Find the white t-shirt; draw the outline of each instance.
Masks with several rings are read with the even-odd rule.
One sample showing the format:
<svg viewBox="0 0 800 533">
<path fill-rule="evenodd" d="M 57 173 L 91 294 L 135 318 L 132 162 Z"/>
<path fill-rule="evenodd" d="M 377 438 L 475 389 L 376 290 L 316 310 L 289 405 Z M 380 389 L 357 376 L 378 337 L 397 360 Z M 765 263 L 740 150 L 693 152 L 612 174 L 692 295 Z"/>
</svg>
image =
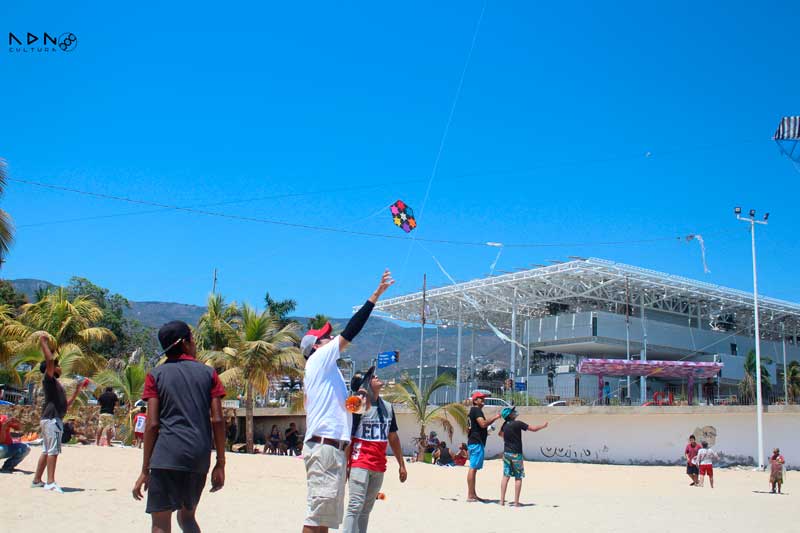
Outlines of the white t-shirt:
<svg viewBox="0 0 800 533">
<path fill-rule="evenodd" d="M 324 437 L 349 442 L 351 434 L 352 416 L 345 408 L 345 404 L 348 394 L 348 387 L 337 365 L 337 361 L 340 357 L 339 340 L 338 336 L 314 352 L 306 362 L 304 382 L 306 421 L 307 426 L 305 436 L 305 442 L 313 436 Z"/>
<path fill-rule="evenodd" d="M 716 456 L 716 452 L 715 452 L 710 448 L 702 448 L 698 451 L 697 458 L 699 465 L 712 465 L 712 459 Z"/>
</svg>

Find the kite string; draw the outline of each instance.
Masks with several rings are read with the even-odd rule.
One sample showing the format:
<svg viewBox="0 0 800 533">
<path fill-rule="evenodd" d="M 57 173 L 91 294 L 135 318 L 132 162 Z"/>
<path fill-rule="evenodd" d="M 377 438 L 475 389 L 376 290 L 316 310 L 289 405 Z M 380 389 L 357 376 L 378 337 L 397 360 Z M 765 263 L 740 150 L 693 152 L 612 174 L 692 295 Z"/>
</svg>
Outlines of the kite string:
<svg viewBox="0 0 800 533">
<path fill-rule="evenodd" d="M 422 220 L 424 215 L 433 182 L 437 174 L 440 161 L 458 103 L 466 75 L 473 53 L 488 1 L 484 0 L 472 38 L 470 46 L 459 80 L 457 87 L 444 128 L 425 192 L 419 214 L 417 219 Z M 404 261 L 399 272 L 405 271 L 420 230 L 418 227 L 416 232 L 412 232 L 411 239 Z M 388 328 L 388 322 L 387 320 L 379 345 L 379 353 L 383 348 L 383 344 Z M 422 312 L 422 327 L 424 327 L 425 310 L 423 307 Z M 424 348 L 421 345 L 420 350 Z"/>
</svg>

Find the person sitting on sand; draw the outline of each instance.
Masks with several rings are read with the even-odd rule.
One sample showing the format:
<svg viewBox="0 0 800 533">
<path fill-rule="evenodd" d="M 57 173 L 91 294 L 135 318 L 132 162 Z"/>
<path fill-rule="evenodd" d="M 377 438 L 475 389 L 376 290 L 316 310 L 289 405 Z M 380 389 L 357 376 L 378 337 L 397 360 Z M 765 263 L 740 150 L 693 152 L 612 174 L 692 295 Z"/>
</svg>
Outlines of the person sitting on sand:
<svg viewBox="0 0 800 533">
<path fill-rule="evenodd" d="M 5 459 L 0 472 L 5 473 L 10 473 L 14 472 L 16 466 L 21 463 L 30 452 L 30 448 L 28 444 L 22 443 L 14 443 L 11 434 L 11 430 L 20 431 L 22 426 L 17 419 L 4 415 L 0 415 L 0 459 Z"/>
<path fill-rule="evenodd" d="M 777 493 L 781 495 L 781 489 L 783 481 L 783 471 L 785 463 L 785 459 L 780 453 L 779 448 L 775 448 L 771 457 L 770 458 L 770 475 L 771 493 L 776 493 L 776 485 L 777 487 Z"/>
<path fill-rule="evenodd" d="M 510 477 L 515 477 L 515 498 L 513 506 L 518 507 L 522 484 L 522 480 L 525 476 L 524 471 L 524 460 L 522 442 L 522 431 L 536 432 L 547 427 L 548 423 L 538 426 L 531 426 L 517 419 L 517 413 L 514 407 L 507 407 L 502 410 L 501 415 L 505 421 L 498 435 L 504 439 L 503 469 L 503 477 L 501 483 L 501 490 L 500 505 L 504 505 L 507 487 Z"/>
<path fill-rule="evenodd" d="M 714 489 L 713 466 L 713 461 L 719 459 L 717 454 L 709 445 L 707 441 L 703 441 L 697 455 L 697 460 L 699 467 L 699 474 L 700 474 L 698 486 L 703 487 L 705 475 L 708 475 L 711 488 Z"/>
<path fill-rule="evenodd" d="M 456 466 L 451 452 L 448 448 L 446 442 L 442 441 L 437 449 L 433 455 L 434 460 L 434 464 L 441 466 Z"/>
<path fill-rule="evenodd" d="M 64 428 L 62 436 L 62 444 L 70 444 L 73 439 L 75 439 L 77 443 L 84 445 L 90 444 L 89 438 L 76 429 L 74 419 L 69 419 L 64 421 Z"/>
<path fill-rule="evenodd" d="M 438 447 L 441 441 L 437 438 L 437 434 L 435 431 L 431 431 L 426 441 L 425 453 L 434 453 Z"/>
<path fill-rule="evenodd" d="M 462 443 L 459 448 L 458 452 L 454 456 L 454 464 L 457 466 L 464 466 L 469 458 L 469 454 L 466 443 Z"/>
<path fill-rule="evenodd" d="M 268 437 L 267 443 L 264 449 L 264 454 L 268 453 L 273 455 L 278 454 L 281 450 L 281 438 L 280 431 L 277 425 L 273 425 L 270 433 Z"/>
</svg>

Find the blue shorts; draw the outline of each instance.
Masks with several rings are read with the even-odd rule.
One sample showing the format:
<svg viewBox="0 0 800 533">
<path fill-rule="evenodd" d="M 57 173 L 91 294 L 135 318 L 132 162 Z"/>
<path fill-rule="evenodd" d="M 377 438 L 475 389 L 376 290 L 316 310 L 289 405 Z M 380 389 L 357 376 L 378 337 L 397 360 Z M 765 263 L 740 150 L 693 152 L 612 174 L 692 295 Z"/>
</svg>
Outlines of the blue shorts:
<svg viewBox="0 0 800 533">
<path fill-rule="evenodd" d="M 468 444 L 470 468 L 477 470 L 483 469 L 484 457 L 484 446 L 480 444 Z"/>
</svg>

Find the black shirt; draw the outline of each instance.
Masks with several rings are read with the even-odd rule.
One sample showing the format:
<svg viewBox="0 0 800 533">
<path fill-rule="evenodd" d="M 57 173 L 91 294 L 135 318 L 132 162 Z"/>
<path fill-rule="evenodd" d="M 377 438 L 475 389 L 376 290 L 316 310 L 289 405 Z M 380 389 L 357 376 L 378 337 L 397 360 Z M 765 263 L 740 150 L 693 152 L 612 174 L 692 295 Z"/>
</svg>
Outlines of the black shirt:
<svg viewBox="0 0 800 533">
<path fill-rule="evenodd" d="M 290 446 L 295 446 L 298 441 L 298 431 L 290 428 L 285 431 L 285 439 L 286 443 Z"/>
<path fill-rule="evenodd" d="M 512 420 L 514 421 L 504 423 L 501 429 L 504 441 L 504 452 L 509 453 L 523 454 L 522 441 L 522 432 L 528 430 L 529 426 L 525 423 L 518 420 Z"/>
<path fill-rule="evenodd" d="M 448 448 L 444 447 L 439 449 L 440 454 L 439 456 L 438 463 L 441 465 L 446 465 L 453 464 L 453 459 Z"/>
<path fill-rule="evenodd" d="M 44 405 L 42 412 L 42 419 L 63 418 L 67 410 L 67 401 L 64 388 L 55 377 L 51 377 L 46 374 L 43 379 Z"/>
<path fill-rule="evenodd" d="M 71 440 L 75 433 L 74 426 L 72 422 L 68 422 L 64 424 L 62 436 L 62 444 L 68 444 Z"/>
<path fill-rule="evenodd" d="M 164 363 L 150 371 L 146 379 L 142 399 L 157 397 L 159 401 L 159 432 L 151 458 L 150 467 L 154 469 L 174 470 L 201 473 L 205 474 L 209 471 L 212 440 L 210 416 L 211 397 L 223 397 L 225 392 L 214 369 L 188 356 L 182 356 L 182 359 L 169 359 Z"/>
<path fill-rule="evenodd" d="M 101 406 L 100 413 L 103 414 L 109 414 L 113 415 L 115 406 L 118 402 L 118 398 L 116 394 L 112 392 L 105 392 L 98 398 L 98 402 Z"/>
<path fill-rule="evenodd" d="M 469 412 L 469 418 L 470 424 L 468 436 L 468 444 L 479 444 L 485 446 L 488 435 L 488 429 L 480 426 L 477 421 L 478 417 L 486 419 L 481 408 L 473 405 Z"/>
</svg>

